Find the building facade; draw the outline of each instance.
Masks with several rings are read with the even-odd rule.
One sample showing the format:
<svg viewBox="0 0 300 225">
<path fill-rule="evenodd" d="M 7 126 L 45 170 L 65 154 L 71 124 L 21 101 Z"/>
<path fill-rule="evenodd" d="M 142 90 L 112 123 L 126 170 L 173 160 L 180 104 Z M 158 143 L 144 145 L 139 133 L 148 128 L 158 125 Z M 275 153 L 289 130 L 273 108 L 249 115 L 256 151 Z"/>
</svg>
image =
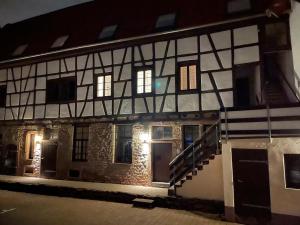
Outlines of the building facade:
<svg viewBox="0 0 300 225">
<path fill-rule="evenodd" d="M 185 5 L 180 13 L 176 11 L 179 3 L 174 3 L 174 11 L 164 13 L 163 7 L 154 14 L 160 13 L 152 23 L 153 27 L 141 34 L 122 30 L 122 23 L 113 21 L 103 27 L 97 38 L 97 42 L 75 42 L 70 30 L 62 26 L 58 29 L 60 33 L 49 42 L 41 40 L 46 31 L 28 31 L 38 36 L 37 44 L 29 42 L 35 38 L 25 35 L 24 39 L 15 36 L 40 21 L 61 20 L 64 15 L 75 15 L 79 12 L 88 12 L 101 4 L 97 1 L 57 12 L 5 27 L 0 32 L 3 40 L 11 40 L 11 46 L 4 46 L 0 64 L 0 130 L 2 149 L 1 173 L 41 177 L 152 186 L 171 186 L 172 193 L 184 197 L 225 201 L 226 218 L 233 220 L 254 216 L 275 223 L 287 217 L 292 221 L 299 221 L 300 210 L 296 200 L 300 198 L 298 173 L 300 121 L 299 91 L 300 79 L 296 60 L 299 53 L 297 23 L 299 16 L 299 3 L 284 1 L 219 1 L 225 8 L 219 9 L 225 16 L 215 17 L 196 17 L 188 20 L 180 18 L 191 9 Z M 248 187 L 263 194 L 250 197 L 253 201 L 246 198 L 251 192 L 240 183 L 248 181 Z M 255 186 L 251 180 L 256 174 L 262 174 Z M 284 206 L 278 197 L 280 193 L 289 206 Z M 208 3 L 201 13 L 213 6 Z M 242 172 L 253 170 L 253 176 Z M 145 28 L 149 19 L 145 13 Z M 191 0 L 191 6 L 200 4 Z M 54 22 L 49 22 L 49 30 L 53 26 Z M 89 36 L 88 28 L 82 28 Z M 127 25 L 132 23 L 129 16 Z"/>
</svg>

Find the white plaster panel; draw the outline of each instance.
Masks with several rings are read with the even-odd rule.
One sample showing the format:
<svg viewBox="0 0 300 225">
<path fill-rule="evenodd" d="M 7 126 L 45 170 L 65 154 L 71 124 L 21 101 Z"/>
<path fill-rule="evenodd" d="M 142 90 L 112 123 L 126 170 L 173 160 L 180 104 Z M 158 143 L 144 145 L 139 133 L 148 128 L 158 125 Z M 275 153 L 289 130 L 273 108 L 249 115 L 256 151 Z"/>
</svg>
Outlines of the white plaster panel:
<svg viewBox="0 0 300 225">
<path fill-rule="evenodd" d="M 197 53 L 198 46 L 197 43 L 197 37 L 191 37 L 187 38 L 179 39 L 177 41 L 177 54 L 179 55 L 188 54 Z"/>
<path fill-rule="evenodd" d="M 132 94 L 132 90 L 131 83 L 132 82 L 128 81 L 126 87 L 124 95 L 126 97 L 130 97 Z"/>
<path fill-rule="evenodd" d="M 231 50 L 227 50 L 225 51 L 220 51 L 217 53 L 220 59 L 222 65 L 224 69 L 232 68 L 232 59 Z"/>
<path fill-rule="evenodd" d="M 106 100 L 108 101 L 104 101 L 106 109 L 106 111 L 108 115 L 112 115 L 112 100 Z"/>
<path fill-rule="evenodd" d="M 18 119 L 21 120 L 23 119 L 23 115 L 25 111 L 25 107 L 19 107 L 19 112 Z"/>
<path fill-rule="evenodd" d="M 7 69 L 1 69 L 0 72 L 0 82 L 8 80 L 7 79 Z"/>
<path fill-rule="evenodd" d="M 156 99 L 156 112 L 159 113 L 160 112 L 161 104 L 162 106 L 163 97 L 164 96 L 157 96 Z"/>
<path fill-rule="evenodd" d="M 87 61 L 88 56 L 86 55 L 82 55 L 84 56 L 78 56 L 77 59 L 77 69 L 84 69 Z"/>
<path fill-rule="evenodd" d="M 70 73 L 65 73 L 61 74 L 61 76 L 62 78 L 67 77 L 71 77 L 75 76 L 75 72 L 68 72 Z"/>
<path fill-rule="evenodd" d="M 13 80 L 12 69 L 13 68 L 9 68 L 7 74 L 7 80 Z"/>
<path fill-rule="evenodd" d="M 57 75 L 53 75 L 47 76 L 47 80 L 49 80 L 58 79 L 59 77 L 58 73 Z"/>
<path fill-rule="evenodd" d="M 220 92 L 220 94 L 222 101 L 224 105 L 224 107 L 232 107 L 234 106 L 233 101 L 233 92 L 231 91 L 227 92 Z"/>
<path fill-rule="evenodd" d="M 132 112 L 132 100 L 130 99 L 123 99 L 120 111 L 120 114 L 131 114 Z"/>
<path fill-rule="evenodd" d="M 102 65 L 100 61 L 99 54 L 98 53 L 94 53 L 94 67 L 102 67 Z"/>
<path fill-rule="evenodd" d="M 19 111 L 19 107 L 10 108 L 12 109 L 13 116 L 14 114 L 14 119 L 17 119 L 18 117 Z"/>
<path fill-rule="evenodd" d="M 6 95 L 6 107 L 9 107 L 10 105 L 10 96 L 12 95 Z"/>
<path fill-rule="evenodd" d="M 162 68 L 163 61 L 161 60 L 157 60 L 159 61 L 155 61 L 155 70 L 156 74 L 154 74 L 158 77 L 160 74 L 160 72 Z"/>
<path fill-rule="evenodd" d="M 107 73 L 111 73 L 112 71 L 112 67 L 110 66 L 108 67 L 104 67 L 104 72 Z"/>
<path fill-rule="evenodd" d="M 66 118 L 70 117 L 68 108 L 68 104 L 61 104 L 60 107 L 60 118 Z"/>
<path fill-rule="evenodd" d="M 168 52 L 167 55 L 168 57 L 172 57 L 175 56 L 175 40 L 171 40 L 169 46 Z"/>
<path fill-rule="evenodd" d="M 77 90 L 77 100 L 85 100 L 86 96 L 87 88 L 86 86 L 84 87 L 78 87 Z"/>
<path fill-rule="evenodd" d="M 260 60 L 259 53 L 259 47 L 257 46 L 253 46 L 251 47 L 239 48 L 234 50 L 234 63 L 237 64 L 242 64 L 247 63 L 256 62 Z"/>
<path fill-rule="evenodd" d="M 158 58 L 164 58 L 165 53 L 167 45 L 167 41 L 162 41 L 164 42 L 156 42 L 155 45 L 155 57 Z"/>
<path fill-rule="evenodd" d="M 216 59 L 215 55 L 212 53 L 208 53 L 210 54 L 202 54 L 200 57 L 201 71 L 217 70 L 220 69 L 220 68 Z"/>
<path fill-rule="evenodd" d="M 118 98 L 122 96 L 123 91 L 125 83 L 126 82 L 117 82 L 119 83 L 114 83 L 114 97 Z"/>
<path fill-rule="evenodd" d="M 125 49 L 124 48 L 122 49 L 114 50 L 113 53 L 114 60 L 114 64 L 121 64 L 125 53 Z"/>
<path fill-rule="evenodd" d="M 5 108 L 0 108 L 0 120 L 4 120 L 5 118 L 4 119 L 5 113 Z"/>
<path fill-rule="evenodd" d="M 34 65 L 31 65 L 31 69 L 29 75 L 31 77 L 35 77 L 36 73 L 36 64 L 32 64 Z"/>
<path fill-rule="evenodd" d="M 112 56 L 111 51 L 104 51 L 106 52 L 101 52 L 100 55 L 104 66 L 112 65 Z"/>
<path fill-rule="evenodd" d="M 208 74 L 207 73 L 203 73 L 202 75 L 201 73 L 201 89 L 202 91 L 213 90 L 213 87 Z"/>
<path fill-rule="evenodd" d="M 15 81 L 16 87 L 16 92 L 20 92 L 21 90 L 20 91 L 21 85 L 21 81 L 19 80 L 17 81 Z"/>
<path fill-rule="evenodd" d="M 171 77 L 170 79 L 169 86 L 167 92 L 168 93 L 175 93 L 175 77 Z"/>
<path fill-rule="evenodd" d="M 57 104 L 49 104 L 47 105 L 46 106 L 46 118 L 58 118 L 59 112 L 59 105 Z"/>
<path fill-rule="evenodd" d="M 19 105 L 20 94 L 12 94 L 11 97 L 11 106 L 15 106 Z"/>
<path fill-rule="evenodd" d="M 15 67 L 14 69 L 13 67 L 14 77 L 16 79 L 20 79 L 21 77 L 21 67 Z"/>
<path fill-rule="evenodd" d="M 83 75 L 84 72 L 82 71 L 78 71 L 77 74 L 77 85 L 81 85 L 81 82 Z"/>
<path fill-rule="evenodd" d="M 114 102 L 114 114 L 117 115 L 118 113 L 119 108 L 120 104 L 120 99 L 115 99 Z"/>
<path fill-rule="evenodd" d="M 206 94 L 201 94 L 201 98 L 202 108 L 203 111 L 210 110 L 218 110 L 220 107 L 217 97 L 215 93 L 204 93 Z"/>
<path fill-rule="evenodd" d="M 59 67 L 60 63 L 59 65 L 59 60 L 57 60 L 53 61 L 47 62 L 47 72 L 48 74 L 59 73 Z"/>
<path fill-rule="evenodd" d="M 42 106 L 35 106 L 35 118 L 38 119 L 44 118 L 44 116 L 45 106 L 41 105 Z"/>
<path fill-rule="evenodd" d="M 143 56 L 145 60 L 149 60 L 153 58 L 153 55 L 152 44 L 145 44 L 147 45 L 142 45 L 141 48 Z"/>
<path fill-rule="evenodd" d="M 27 78 L 29 75 L 31 67 L 30 65 L 26 65 L 28 66 L 23 66 L 22 69 L 22 78 Z"/>
<path fill-rule="evenodd" d="M 83 110 L 84 104 L 84 102 L 77 102 L 77 107 L 76 116 L 79 117 L 80 117 L 81 114 Z"/>
<path fill-rule="evenodd" d="M 178 57 L 177 60 L 179 62 L 190 61 L 194 60 L 198 60 L 198 55 L 192 55 L 192 56 Z"/>
<path fill-rule="evenodd" d="M 24 119 L 27 120 L 33 119 L 33 106 L 27 106 L 25 110 Z"/>
<path fill-rule="evenodd" d="M 7 93 L 12 93 L 16 92 L 15 87 L 13 82 L 9 81 L 8 83 L 7 81 Z"/>
<path fill-rule="evenodd" d="M 141 57 L 140 52 L 138 47 L 134 47 L 134 61 L 141 61 Z"/>
<path fill-rule="evenodd" d="M 132 47 L 129 47 L 128 46 L 126 55 L 125 59 L 125 63 L 128 63 L 132 61 Z"/>
<path fill-rule="evenodd" d="M 88 84 L 93 84 L 93 70 L 86 70 L 84 73 L 83 83 L 82 83 L 83 85 Z"/>
<path fill-rule="evenodd" d="M 161 94 L 165 93 L 166 89 L 167 83 L 168 78 L 157 78 L 155 81 L 155 86 L 156 94 Z"/>
<path fill-rule="evenodd" d="M 87 99 L 89 100 L 93 99 L 93 86 L 89 86 Z"/>
<path fill-rule="evenodd" d="M 123 66 L 123 70 L 122 71 L 120 80 L 127 80 L 131 79 L 131 64 L 126 64 Z"/>
<path fill-rule="evenodd" d="M 73 117 L 77 116 L 75 114 L 75 103 L 69 103 L 70 110 L 71 112 L 71 116 Z"/>
<path fill-rule="evenodd" d="M 45 75 L 46 73 L 46 63 L 45 62 L 37 64 L 37 75 Z"/>
<path fill-rule="evenodd" d="M 147 113 L 147 111 L 144 100 L 143 98 L 136 98 L 135 101 L 135 113 Z"/>
<path fill-rule="evenodd" d="M 20 101 L 20 105 L 25 105 L 27 103 L 27 99 L 28 99 L 30 93 L 28 92 L 24 93 L 22 93 L 21 96 Z"/>
<path fill-rule="evenodd" d="M 72 58 L 66 58 L 65 60 L 67 67 L 68 71 L 75 71 L 75 57 L 70 57 Z"/>
<path fill-rule="evenodd" d="M 30 78 L 29 80 L 28 78 L 27 84 L 26 91 L 30 91 L 35 89 L 34 84 L 35 86 L 35 79 L 34 78 Z"/>
<path fill-rule="evenodd" d="M 46 89 L 46 77 L 38 77 L 36 81 L 37 81 L 36 85 L 36 89 Z"/>
<path fill-rule="evenodd" d="M 154 111 L 154 106 L 153 97 L 146 97 L 146 101 L 148 106 L 149 113 L 153 113 Z"/>
<path fill-rule="evenodd" d="M 28 104 L 34 104 L 34 92 L 30 92 L 28 102 Z"/>
<path fill-rule="evenodd" d="M 212 47 L 210 43 L 207 35 L 201 35 L 200 38 L 200 52 L 203 52 L 212 51 Z"/>
<path fill-rule="evenodd" d="M 175 102 L 175 95 L 168 95 L 167 97 L 166 95 L 165 103 L 163 107 L 163 112 L 174 112 L 176 111 Z"/>
<path fill-rule="evenodd" d="M 35 102 L 36 104 L 40 104 L 45 103 L 46 95 L 45 91 L 36 91 L 36 95 Z"/>
<path fill-rule="evenodd" d="M 199 95 L 197 94 L 193 94 L 191 95 L 178 95 L 178 111 L 181 112 L 199 111 Z"/>
<path fill-rule="evenodd" d="M 257 25 L 253 25 L 255 26 L 251 26 L 234 29 L 234 45 L 236 46 L 250 44 L 254 43 L 258 43 L 258 29 Z"/>
<path fill-rule="evenodd" d="M 231 33 L 228 29 L 228 31 L 224 31 L 213 33 L 212 32 L 211 37 L 215 46 L 216 49 L 218 50 L 222 49 L 231 48 Z"/>
<path fill-rule="evenodd" d="M 105 115 L 105 113 L 102 101 L 96 101 L 94 105 L 96 106 L 94 106 L 95 108 L 95 116 L 100 116 Z"/>
<path fill-rule="evenodd" d="M 13 120 L 13 117 L 12 110 L 13 109 L 10 108 L 6 109 L 5 118 L 5 120 Z"/>
<path fill-rule="evenodd" d="M 114 69 L 113 75 L 113 79 L 114 81 L 118 81 L 120 71 L 121 67 L 122 66 L 115 66 Z M 100 70 L 99 73 L 100 74 L 101 74 Z"/>
<path fill-rule="evenodd" d="M 217 72 L 213 73 L 213 77 L 216 83 L 217 88 L 220 89 L 232 88 L 232 70 L 227 70 L 229 71 L 225 71 Z"/>
<path fill-rule="evenodd" d="M 93 116 L 93 102 L 86 102 L 82 115 L 84 117 Z"/>
</svg>

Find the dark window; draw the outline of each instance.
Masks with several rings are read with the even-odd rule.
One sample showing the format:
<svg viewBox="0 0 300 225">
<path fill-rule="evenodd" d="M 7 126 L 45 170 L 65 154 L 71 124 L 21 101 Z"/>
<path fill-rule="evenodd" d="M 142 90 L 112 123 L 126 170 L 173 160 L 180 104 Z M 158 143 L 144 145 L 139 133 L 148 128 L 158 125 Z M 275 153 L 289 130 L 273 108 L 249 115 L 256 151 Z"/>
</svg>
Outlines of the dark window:
<svg viewBox="0 0 300 225">
<path fill-rule="evenodd" d="M 64 46 L 66 42 L 69 38 L 69 35 L 63 35 L 65 36 L 61 36 L 56 39 L 53 43 L 51 47 L 52 48 L 59 48 Z"/>
<path fill-rule="evenodd" d="M 228 0 L 227 5 L 227 13 L 230 14 L 240 13 L 250 11 L 252 7 L 251 6 L 251 0 Z"/>
<path fill-rule="evenodd" d="M 288 33 L 288 27 L 287 23 L 283 22 L 279 22 L 275 23 L 265 24 L 265 46 L 266 50 L 271 50 L 284 49 L 289 48 L 289 43 L 288 38 L 289 40 Z"/>
<path fill-rule="evenodd" d="M 152 129 L 152 139 L 171 139 L 173 137 L 172 128 L 173 127 L 163 126 L 153 126 Z"/>
<path fill-rule="evenodd" d="M 34 154 L 35 140 L 35 134 L 30 134 L 29 150 L 29 159 L 33 159 Z"/>
<path fill-rule="evenodd" d="M 194 63 L 187 63 L 189 64 L 184 63 L 186 64 L 181 64 L 179 67 L 179 91 L 186 91 L 195 90 L 198 88 L 197 81 L 198 80 L 197 73 L 197 65 Z"/>
<path fill-rule="evenodd" d="M 12 52 L 12 56 L 19 56 L 23 54 L 27 48 L 28 46 L 28 44 L 22 44 L 24 45 L 20 45 Z"/>
<path fill-rule="evenodd" d="M 118 163 L 126 163 L 130 164 L 132 161 L 132 125 L 120 125 L 116 126 L 116 141 L 115 158 L 115 162 Z"/>
<path fill-rule="evenodd" d="M 185 149 L 190 145 L 198 138 L 199 138 L 199 126 L 197 125 L 184 125 L 183 128 L 183 136 L 184 142 L 183 140 L 184 149 Z"/>
<path fill-rule="evenodd" d="M 96 87 L 97 85 L 96 93 L 96 97 L 100 98 L 104 97 L 108 97 L 112 95 L 112 76 L 109 74 L 105 75 L 97 75 L 96 80 Z"/>
<path fill-rule="evenodd" d="M 108 26 L 104 27 L 98 37 L 98 40 L 103 40 L 112 39 L 114 37 L 118 26 L 116 25 L 111 25 L 113 26 Z"/>
<path fill-rule="evenodd" d="M 6 105 L 6 86 L 0 86 L 0 107 L 5 107 Z"/>
<path fill-rule="evenodd" d="M 76 83 L 76 79 L 74 78 L 64 78 L 60 79 L 50 80 L 47 81 L 46 98 L 47 103 L 54 103 L 70 101 L 74 101 L 75 99 Z"/>
<path fill-rule="evenodd" d="M 174 13 L 169 13 L 171 14 L 166 14 L 159 16 L 156 22 L 155 29 L 159 31 L 162 30 L 171 29 L 175 27 L 176 18 L 176 14 Z"/>
<path fill-rule="evenodd" d="M 73 161 L 86 161 L 87 159 L 88 140 L 89 138 L 89 127 L 87 126 L 74 126 L 74 130 L 73 155 Z"/>
<path fill-rule="evenodd" d="M 300 189 L 300 154 L 285 154 L 284 156 L 285 172 L 286 188 L 291 188 Z"/>
<path fill-rule="evenodd" d="M 152 70 L 150 69 L 141 69 L 137 71 L 136 82 L 136 93 L 139 94 L 148 94 L 152 93 Z"/>
</svg>

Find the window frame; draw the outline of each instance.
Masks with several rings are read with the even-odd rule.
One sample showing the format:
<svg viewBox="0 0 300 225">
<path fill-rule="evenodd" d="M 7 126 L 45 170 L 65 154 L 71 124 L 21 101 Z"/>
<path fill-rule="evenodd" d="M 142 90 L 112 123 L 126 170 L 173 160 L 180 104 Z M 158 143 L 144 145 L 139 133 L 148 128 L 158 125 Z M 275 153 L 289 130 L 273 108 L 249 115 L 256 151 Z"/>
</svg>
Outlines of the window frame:
<svg viewBox="0 0 300 225">
<path fill-rule="evenodd" d="M 197 127 L 198 129 L 198 135 L 201 135 L 201 126 L 198 124 L 183 124 L 182 127 L 182 143 L 183 149 L 187 148 L 189 146 L 185 146 L 185 142 L 186 130 L 185 128 L 190 127 Z M 194 139 L 193 142 L 195 141 Z"/>
<path fill-rule="evenodd" d="M 177 94 L 180 93 L 200 93 L 201 89 L 200 68 L 199 62 L 195 60 L 189 60 L 191 61 L 178 62 L 177 65 L 177 70 L 176 79 L 177 89 L 176 87 Z M 188 84 L 187 90 L 181 90 L 181 67 L 188 67 L 192 66 L 195 65 L 196 67 L 196 88 L 194 89 L 190 89 L 190 82 L 189 69 L 186 71 L 188 71 L 187 76 L 187 86 Z"/>
<path fill-rule="evenodd" d="M 172 12 L 166 13 L 158 15 L 158 16 L 155 22 L 154 27 L 155 32 L 161 32 L 171 30 L 176 28 L 178 23 L 178 11 L 174 11 Z M 168 15 L 175 15 L 175 17 L 172 25 L 168 26 L 161 27 L 157 27 L 158 22 L 161 17 L 163 16 L 167 16 Z"/>
<path fill-rule="evenodd" d="M 115 39 L 117 33 L 119 29 L 119 25 L 117 24 L 111 24 L 113 25 L 109 25 L 102 27 L 102 28 L 97 37 L 97 41 L 104 42 L 102 41 L 107 41 Z M 111 27 L 114 27 L 115 28 L 113 34 L 109 36 L 105 37 L 101 37 L 101 35 L 104 31 L 104 29 L 107 29 Z"/>
<path fill-rule="evenodd" d="M 290 167 L 287 164 L 287 157 L 289 157 L 294 156 L 299 157 L 298 161 L 299 159 L 300 161 L 300 154 L 294 153 L 284 153 L 283 155 L 284 171 L 285 188 L 287 189 L 291 189 L 300 190 L 300 184 L 297 185 L 299 186 L 294 186 L 294 184 L 290 182 L 287 178 L 289 178 L 289 174 L 288 176 L 287 172 Z M 299 166 L 299 172 L 300 170 L 300 164 Z M 297 159 L 295 160 L 297 161 Z"/>
<path fill-rule="evenodd" d="M 1 101 L 0 99 L 0 108 L 5 108 L 6 106 L 7 91 L 7 85 L 0 85 L 0 98 L 3 97 L 3 101 Z M 1 92 L 3 91 L 3 96 L 1 96 Z M 2 102 L 4 103 L 2 104 L 1 104 Z"/>
<path fill-rule="evenodd" d="M 76 102 L 77 100 L 77 81 L 75 76 L 71 77 L 66 77 L 54 79 L 48 80 L 46 82 L 46 90 L 45 88 L 46 94 L 46 104 L 54 104 L 65 103 L 69 103 Z M 58 99 L 54 100 L 49 100 L 49 98 L 47 94 L 47 89 L 49 82 L 56 82 L 60 85 L 65 82 L 67 81 L 71 81 L 72 79 L 74 82 L 75 87 L 74 88 L 74 99 L 69 99 L 65 100 L 60 98 L 61 92 L 59 92 L 58 97 Z"/>
<path fill-rule="evenodd" d="M 151 140 L 155 142 L 156 140 L 156 142 L 159 141 L 164 141 L 173 140 L 174 138 L 174 130 L 172 126 L 168 125 L 154 125 L 152 126 L 151 127 Z M 167 128 L 171 128 L 172 133 L 171 137 L 165 137 L 164 134 L 164 129 L 163 132 L 163 137 L 161 138 L 154 138 L 154 129 L 157 128 L 163 128 L 163 129 Z"/>
<path fill-rule="evenodd" d="M 142 66 L 138 67 L 134 67 L 134 72 L 133 83 L 132 88 L 133 88 L 132 92 L 135 98 L 136 97 L 143 97 L 154 96 L 152 95 L 156 92 L 154 91 L 155 85 L 155 77 L 154 70 L 152 66 Z M 143 71 L 144 73 L 144 82 L 143 86 L 145 89 L 145 73 L 147 70 L 151 70 L 151 92 L 145 93 L 146 92 L 140 93 L 139 94 L 137 90 L 138 86 L 138 72 Z"/>
<path fill-rule="evenodd" d="M 113 99 L 114 97 L 114 87 L 113 74 L 111 73 L 102 73 L 100 74 L 94 74 L 94 82 L 93 87 L 94 95 L 94 99 Z M 111 76 L 111 81 L 110 85 L 111 91 L 111 95 L 109 96 L 105 96 L 105 77 L 107 76 Z M 104 77 L 103 90 L 103 96 L 98 96 L 98 77 L 100 77 L 102 76 Z"/>
<path fill-rule="evenodd" d="M 131 165 L 133 160 L 133 124 L 115 124 L 114 131 L 114 151 L 113 162 L 116 164 L 120 164 Z M 130 162 L 120 161 L 117 159 L 118 155 L 118 141 L 120 140 L 119 135 L 119 128 L 117 128 L 121 126 L 130 126 L 131 128 L 131 158 Z M 129 139 L 126 137 L 124 137 L 124 139 Z"/>
<path fill-rule="evenodd" d="M 88 160 L 88 154 L 89 140 L 90 136 L 89 127 L 90 129 L 89 124 L 74 124 L 73 127 L 74 127 L 73 136 L 72 156 L 72 162 L 87 162 Z M 88 137 L 87 139 L 81 138 L 82 139 L 77 139 L 76 135 L 77 133 L 77 128 L 87 128 L 88 130 Z M 76 145 L 76 141 L 80 141 L 81 145 L 80 159 L 78 159 L 75 157 L 76 153 L 75 154 Z M 86 143 L 86 147 L 84 150 L 82 143 L 84 142 Z M 85 155 L 85 159 L 81 156 Z"/>
<path fill-rule="evenodd" d="M 60 49 L 64 47 L 69 40 L 70 39 L 70 35 L 69 35 L 65 34 L 67 35 L 62 35 L 57 37 L 52 43 L 50 47 L 50 49 Z M 57 46 L 53 44 L 57 44 L 55 43 L 58 42 L 59 39 L 61 39 L 64 38 L 64 42 L 61 44 Z"/>
</svg>

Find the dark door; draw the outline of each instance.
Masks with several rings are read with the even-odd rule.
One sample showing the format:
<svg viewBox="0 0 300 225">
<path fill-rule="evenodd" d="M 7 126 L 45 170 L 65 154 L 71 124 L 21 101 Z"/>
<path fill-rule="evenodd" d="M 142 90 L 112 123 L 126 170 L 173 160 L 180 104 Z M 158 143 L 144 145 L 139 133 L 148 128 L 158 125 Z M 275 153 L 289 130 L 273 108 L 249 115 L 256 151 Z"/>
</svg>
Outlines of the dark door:
<svg viewBox="0 0 300 225">
<path fill-rule="evenodd" d="M 237 78 L 236 81 L 236 94 L 237 106 L 244 107 L 246 107 L 250 105 L 250 82 L 248 77 L 244 77 L 240 78 Z"/>
<path fill-rule="evenodd" d="M 43 142 L 41 158 L 41 174 L 42 176 L 51 178 L 56 176 L 56 168 L 57 150 L 57 145 L 58 144 L 45 141 L 46 142 Z"/>
<path fill-rule="evenodd" d="M 153 145 L 152 143 L 153 161 L 153 181 L 156 182 L 168 182 L 170 181 L 169 164 L 171 159 L 172 153 L 172 144 L 170 143 L 154 143 Z"/>
<path fill-rule="evenodd" d="M 267 150 L 234 149 L 233 148 L 232 155 L 233 167 L 234 189 L 235 211 L 239 216 L 243 217 L 270 218 L 270 193 L 269 184 L 268 161 Z"/>
</svg>

